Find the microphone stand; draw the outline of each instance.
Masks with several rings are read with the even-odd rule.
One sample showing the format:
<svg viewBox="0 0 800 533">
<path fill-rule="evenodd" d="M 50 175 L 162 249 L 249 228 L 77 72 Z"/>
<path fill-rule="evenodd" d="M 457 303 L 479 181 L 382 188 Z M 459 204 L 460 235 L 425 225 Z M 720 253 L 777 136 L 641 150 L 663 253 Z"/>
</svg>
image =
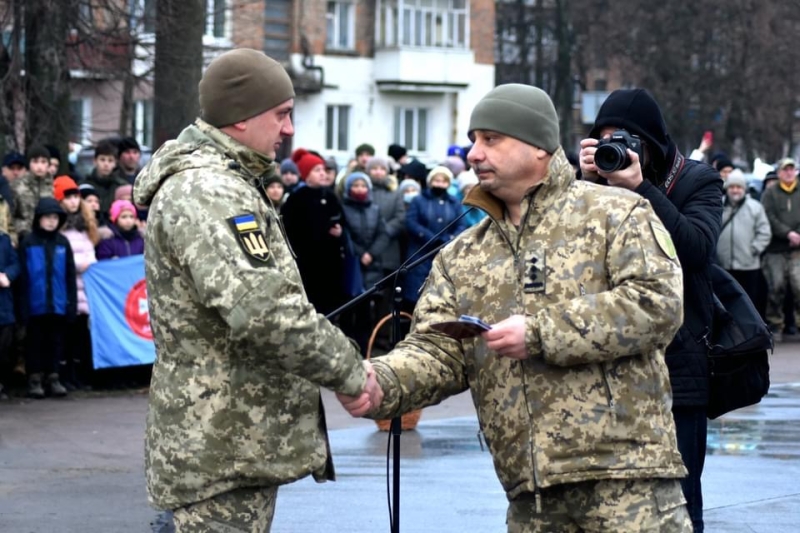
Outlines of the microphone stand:
<svg viewBox="0 0 800 533">
<path fill-rule="evenodd" d="M 326 318 L 330 320 L 385 288 L 390 282 L 394 284 L 394 292 L 392 302 L 392 331 L 389 344 L 392 348 L 400 341 L 401 327 L 401 316 L 400 309 L 403 298 L 402 281 L 409 271 L 433 257 L 448 242 L 440 242 L 427 252 L 414 260 L 414 257 L 434 243 L 447 231 L 475 208 L 470 207 L 443 228 L 430 239 L 411 256 L 396 270 L 377 282 L 363 293 L 326 315 Z M 393 484 L 390 523 L 392 533 L 399 533 L 400 489 L 400 436 L 402 432 L 401 417 L 397 416 L 392 418 L 390 426 L 390 436 L 393 446 L 393 471 L 392 478 Z"/>
</svg>

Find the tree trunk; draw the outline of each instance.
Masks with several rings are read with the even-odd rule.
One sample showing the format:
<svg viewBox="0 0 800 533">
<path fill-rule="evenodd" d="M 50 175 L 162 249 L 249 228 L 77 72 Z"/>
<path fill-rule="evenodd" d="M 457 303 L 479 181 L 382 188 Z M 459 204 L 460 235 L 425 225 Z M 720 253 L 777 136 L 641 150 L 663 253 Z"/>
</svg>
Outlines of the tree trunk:
<svg viewBox="0 0 800 533">
<path fill-rule="evenodd" d="M 203 60 L 203 47 L 202 40 L 205 24 L 205 2 L 201 0 L 157 0 L 156 27 L 154 98 L 154 149 L 170 139 L 174 139 L 182 129 L 192 122 L 199 114 L 198 84 L 202 74 Z"/>
<path fill-rule="evenodd" d="M 27 99 L 25 107 L 26 148 L 33 144 L 51 144 L 57 146 L 63 154 L 67 153 L 70 128 L 70 80 L 66 49 L 69 31 L 77 8 L 73 0 L 62 1 L 48 0 L 26 0 L 24 4 L 25 32 L 25 82 Z"/>
</svg>

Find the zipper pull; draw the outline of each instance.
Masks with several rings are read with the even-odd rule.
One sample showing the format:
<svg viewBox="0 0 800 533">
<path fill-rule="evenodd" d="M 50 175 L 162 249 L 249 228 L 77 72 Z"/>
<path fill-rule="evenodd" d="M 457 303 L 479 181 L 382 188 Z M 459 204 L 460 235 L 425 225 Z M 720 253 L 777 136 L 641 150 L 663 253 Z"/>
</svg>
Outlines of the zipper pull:
<svg viewBox="0 0 800 533">
<path fill-rule="evenodd" d="M 480 448 L 482 452 L 485 451 L 484 445 L 484 441 L 481 428 L 479 429 L 477 433 L 477 440 L 478 438 Z"/>
<path fill-rule="evenodd" d="M 580 296 L 584 296 L 586 295 L 586 291 L 584 286 L 583 284 L 579 284 L 579 288 Z"/>
<path fill-rule="evenodd" d="M 535 505 L 537 515 L 542 513 L 542 504 L 541 491 L 539 487 L 538 486 L 535 490 Z"/>
</svg>

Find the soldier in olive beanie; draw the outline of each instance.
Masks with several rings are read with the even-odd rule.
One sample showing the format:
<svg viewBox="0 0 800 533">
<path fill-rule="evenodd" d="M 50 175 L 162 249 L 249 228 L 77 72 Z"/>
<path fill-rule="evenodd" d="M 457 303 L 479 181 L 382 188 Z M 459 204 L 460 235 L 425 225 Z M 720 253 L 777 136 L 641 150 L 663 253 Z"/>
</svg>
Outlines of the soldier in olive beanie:
<svg viewBox="0 0 800 533">
<path fill-rule="evenodd" d="M 240 122 L 264 112 L 290 99 L 295 97 L 292 81 L 282 65 L 262 52 L 246 48 L 242 48 L 225 52 L 210 63 L 199 84 L 199 99 L 203 119 L 208 123 L 218 128 Z"/>
<path fill-rule="evenodd" d="M 549 96 L 542 90 L 532 86 L 520 84 L 507 84 L 496 87 L 481 99 L 472 112 L 469 128 L 469 138 L 474 141 L 473 130 L 489 130 L 509 136 L 542 149 L 552 154 L 560 147 L 559 122 L 554 106 Z"/>
</svg>

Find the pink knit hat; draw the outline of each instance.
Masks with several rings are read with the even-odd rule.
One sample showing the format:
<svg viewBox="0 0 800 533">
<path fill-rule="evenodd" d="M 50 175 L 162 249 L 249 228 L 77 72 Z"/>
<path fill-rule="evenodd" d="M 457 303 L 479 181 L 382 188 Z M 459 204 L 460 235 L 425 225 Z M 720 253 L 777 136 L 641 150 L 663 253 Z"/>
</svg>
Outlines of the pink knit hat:
<svg viewBox="0 0 800 533">
<path fill-rule="evenodd" d="M 137 218 L 137 211 L 134 205 L 130 201 L 126 200 L 117 200 L 112 203 L 110 210 L 110 219 L 112 223 L 116 223 L 117 220 L 121 213 L 126 210 L 132 212 L 135 218 Z"/>
</svg>

